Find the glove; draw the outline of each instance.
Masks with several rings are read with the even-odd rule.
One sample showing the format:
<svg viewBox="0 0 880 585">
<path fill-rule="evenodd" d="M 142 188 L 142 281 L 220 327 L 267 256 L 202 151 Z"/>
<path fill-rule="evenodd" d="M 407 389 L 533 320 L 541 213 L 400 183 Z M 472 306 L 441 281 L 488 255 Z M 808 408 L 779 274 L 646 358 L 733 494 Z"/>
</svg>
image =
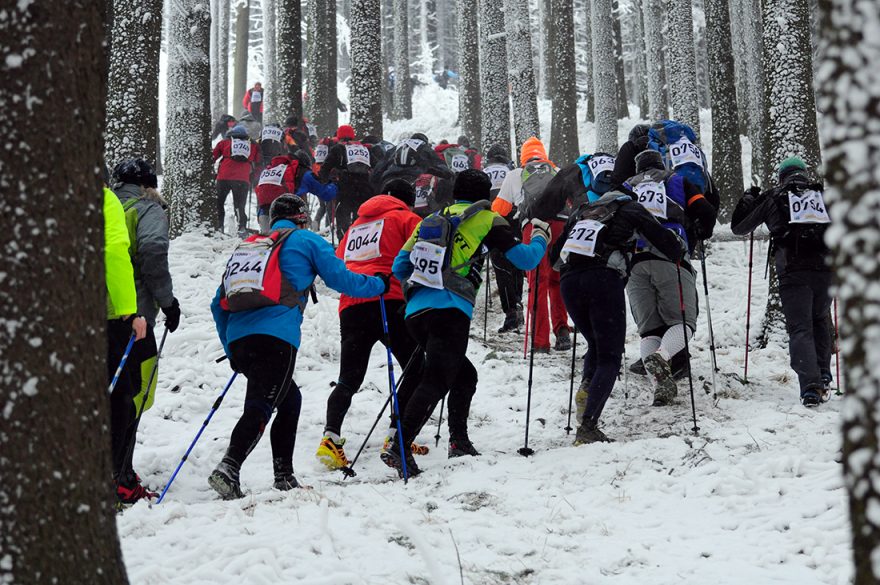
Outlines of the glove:
<svg viewBox="0 0 880 585">
<path fill-rule="evenodd" d="M 532 240 L 536 237 L 543 237 L 548 247 L 551 241 L 550 232 L 550 225 L 542 220 L 535 218 L 530 222 L 533 227 L 532 236 Z"/>
<path fill-rule="evenodd" d="M 384 285 L 384 289 L 381 295 L 385 295 L 389 292 L 390 288 L 390 275 L 383 273 L 376 273 L 374 276 L 381 279 Z"/>
<path fill-rule="evenodd" d="M 761 194 L 761 189 L 757 186 L 753 186 L 746 190 L 744 194 L 744 198 L 750 198 L 753 200 L 759 198 Z"/>
<path fill-rule="evenodd" d="M 165 316 L 165 326 L 168 331 L 173 333 L 178 327 L 180 322 L 181 314 L 178 300 L 174 297 L 172 304 L 166 307 L 160 308 Z"/>
<path fill-rule="evenodd" d="M 238 364 L 235 363 L 231 357 L 228 358 L 228 359 L 231 370 L 236 373 L 241 373 L 241 369 L 239 368 Z"/>
</svg>

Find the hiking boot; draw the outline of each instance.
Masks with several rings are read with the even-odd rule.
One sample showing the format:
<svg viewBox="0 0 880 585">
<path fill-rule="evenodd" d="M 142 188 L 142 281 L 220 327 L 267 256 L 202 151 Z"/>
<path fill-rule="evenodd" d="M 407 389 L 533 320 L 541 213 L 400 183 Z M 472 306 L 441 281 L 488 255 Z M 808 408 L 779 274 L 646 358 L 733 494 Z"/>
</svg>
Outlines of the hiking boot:
<svg viewBox="0 0 880 585">
<path fill-rule="evenodd" d="M 822 402 L 826 402 L 830 400 L 830 395 L 833 388 L 831 387 L 832 378 L 830 374 L 822 374 L 822 390 L 819 392 Z"/>
<path fill-rule="evenodd" d="M 222 499 L 227 500 L 242 498 L 244 495 L 241 490 L 239 476 L 240 466 L 229 458 L 225 457 L 208 478 L 209 485 L 219 494 Z"/>
<path fill-rule="evenodd" d="M 822 399 L 821 394 L 822 390 L 822 386 L 808 386 L 801 394 L 801 402 L 806 407 L 815 407 L 822 403 Z"/>
<path fill-rule="evenodd" d="M 429 446 L 425 445 L 418 444 L 414 442 L 410 444 L 411 452 L 415 455 L 423 456 L 428 454 L 430 450 Z M 395 438 L 387 435 L 384 440 L 382 450 L 386 451 L 390 449 Z"/>
<path fill-rule="evenodd" d="M 571 349 L 572 345 L 571 337 L 569 328 L 566 326 L 562 326 L 556 333 L 555 351 L 567 351 Z"/>
<path fill-rule="evenodd" d="M 576 418 L 577 421 L 583 420 L 584 414 L 588 400 L 588 389 L 590 382 L 589 380 L 583 380 L 575 394 Z"/>
<path fill-rule="evenodd" d="M 653 406 L 664 406 L 672 404 L 677 394 L 677 387 L 670 370 L 669 364 L 660 354 L 655 352 L 644 358 L 643 362 L 654 389 L 654 397 Z"/>
<path fill-rule="evenodd" d="M 669 364 L 673 379 L 677 381 L 685 379 L 688 374 L 688 369 L 689 361 L 687 351 L 681 350 L 669 360 Z"/>
<path fill-rule="evenodd" d="M 316 458 L 330 470 L 335 470 L 349 465 L 349 461 L 346 456 L 343 447 L 345 443 L 345 439 L 340 439 L 339 443 L 334 442 L 332 438 L 324 436 L 316 452 Z"/>
<path fill-rule="evenodd" d="M 403 461 L 400 455 L 398 444 L 394 444 L 389 450 L 383 451 L 380 455 L 381 460 L 388 466 L 396 470 L 400 478 L 404 479 Z M 410 478 L 420 475 L 421 471 L 416 463 L 412 453 L 407 453 L 405 459 L 407 476 Z"/>
<path fill-rule="evenodd" d="M 498 329 L 498 333 L 505 333 L 519 330 L 519 322 L 517 318 L 517 314 L 515 309 L 506 313 L 506 316 L 502 326 Z"/>
<path fill-rule="evenodd" d="M 151 500 L 158 498 L 159 494 L 146 489 L 140 484 L 140 479 L 136 477 L 136 482 L 131 486 L 126 486 L 121 484 L 117 485 L 116 493 L 118 502 L 125 505 L 132 504 L 142 499 L 147 499 Z"/>
<path fill-rule="evenodd" d="M 301 487 L 294 474 L 293 466 L 291 461 L 284 460 L 283 458 L 273 458 L 274 482 L 273 487 L 284 492 L 294 488 Z"/>
<path fill-rule="evenodd" d="M 607 443 L 614 442 L 614 440 L 608 437 L 600 430 L 598 428 L 595 422 L 586 422 L 580 424 L 576 432 L 576 437 L 574 442 L 574 446 L 600 442 Z"/>
<path fill-rule="evenodd" d="M 479 456 L 480 454 L 475 448 L 468 437 L 463 437 L 454 439 L 450 437 L 448 447 L 448 458 L 454 458 L 468 455 L 471 456 Z"/>
<path fill-rule="evenodd" d="M 643 376 L 647 375 L 643 361 L 640 359 L 631 364 L 628 369 L 630 373 Z"/>
</svg>

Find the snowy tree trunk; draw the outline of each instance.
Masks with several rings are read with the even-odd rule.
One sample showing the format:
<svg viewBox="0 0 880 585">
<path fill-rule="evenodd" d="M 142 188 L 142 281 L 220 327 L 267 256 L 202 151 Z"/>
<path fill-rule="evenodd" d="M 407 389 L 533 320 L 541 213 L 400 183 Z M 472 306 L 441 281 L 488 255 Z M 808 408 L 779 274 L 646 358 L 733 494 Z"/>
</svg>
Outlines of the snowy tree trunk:
<svg viewBox="0 0 880 585">
<path fill-rule="evenodd" d="M 241 0 L 238 6 L 237 11 L 235 30 L 235 46 L 232 99 L 232 113 L 244 111 L 243 99 L 247 89 L 247 75 L 249 32 L 249 0 Z"/>
<path fill-rule="evenodd" d="M 530 136 L 540 136 L 540 128 L 537 107 L 537 89 L 535 81 L 527 0 L 505 0 L 505 18 L 507 35 L 508 71 L 513 111 L 515 141 L 518 149 Z"/>
<path fill-rule="evenodd" d="M 210 85 L 209 42 L 210 15 L 207 5 L 200 0 L 177 0 L 171 3 L 168 34 L 167 111 L 166 127 L 164 195 L 171 200 L 171 227 L 173 235 L 211 225 L 216 207 L 214 203 L 210 137 L 211 123 L 209 97 Z"/>
<path fill-rule="evenodd" d="M 788 156 L 799 156 L 811 167 L 815 168 L 821 161 L 813 86 L 812 51 L 810 40 L 809 0 L 764 0 L 763 59 L 766 83 L 765 92 L 768 108 L 767 136 L 769 163 L 774 166 Z"/>
<path fill-rule="evenodd" d="M 301 18 L 300 0 L 275 0 L 275 8 L 277 19 L 275 25 L 277 46 L 281 49 L 276 53 L 277 71 L 276 88 L 274 92 L 275 100 L 275 115 L 279 122 L 283 122 L 288 116 L 302 117 L 302 52 L 300 22 Z"/>
<path fill-rule="evenodd" d="M 694 41 L 696 73 L 697 72 L 695 89 L 698 97 L 698 107 L 702 109 L 709 108 L 711 103 L 709 76 L 709 62 L 708 57 L 706 21 L 704 0 L 693 0 L 692 10 L 693 14 L 693 24 L 692 28 Z"/>
<path fill-rule="evenodd" d="M 326 136 L 336 133 L 336 71 L 335 67 L 336 43 L 335 0 L 310 0 L 308 4 L 308 21 L 310 29 L 310 40 L 306 51 L 308 78 L 307 77 L 308 116 L 311 122 L 316 125 L 319 136 Z"/>
<path fill-rule="evenodd" d="M 102 199 L 98 169 L 102 163 L 106 66 L 103 29 L 104 1 L 71 0 L 60 6 L 51 2 L 6 3 L 0 23 L 6 81 L 0 84 L 0 102 L 19 105 L 4 111 L 5 139 L 17 147 L 0 149 L 4 188 L 0 204 L 0 247 L 7 252 L 0 258 L 0 274 L 4 275 L 0 306 L 0 412 L 2 416 L 0 441 L 0 582 L 5 584 L 80 583 L 107 585 L 128 583 L 117 534 L 110 460 L 109 413 L 107 394 Z"/>
<path fill-rule="evenodd" d="M 758 184 L 767 186 L 772 168 L 772 163 L 766 149 L 767 121 L 764 85 L 765 75 L 762 54 L 762 45 L 763 30 L 761 10 L 761 0 L 741 0 L 744 9 L 742 13 L 743 36 L 745 37 L 745 65 L 749 81 L 747 102 L 748 134 L 752 147 L 752 182 Z"/>
<path fill-rule="evenodd" d="M 872 585 L 880 581 L 880 519 L 876 513 L 880 500 L 880 490 L 876 479 L 880 470 L 880 417 L 876 406 L 880 403 L 880 317 L 876 284 L 880 279 L 880 242 L 876 218 L 880 215 L 880 181 L 876 172 L 880 163 L 880 152 L 875 125 L 880 103 L 880 77 L 877 66 L 880 56 L 876 27 L 878 14 L 876 5 L 839 0 L 820 0 L 821 54 L 818 83 L 823 135 L 828 198 L 833 224 L 825 240 L 836 253 L 835 264 L 839 281 L 841 359 L 846 371 L 846 403 L 842 409 L 844 482 L 849 496 L 849 509 L 855 570 L 853 584 Z"/>
<path fill-rule="evenodd" d="M 276 50 L 276 24 L 277 20 L 276 9 L 276 3 L 281 0 L 262 0 L 263 36 L 263 57 L 264 61 L 263 72 L 264 86 L 266 90 L 266 99 L 264 99 L 264 120 L 268 120 L 283 122 L 285 113 L 279 106 L 279 86 L 280 80 L 276 74 L 277 55 Z M 299 29 L 298 21 L 295 28 Z"/>
<path fill-rule="evenodd" d="M 579 155 L 577 116 L 577 101 L 575 75 L 573 0 L 553 0 L 551 5 L 553 37 L 554 44 L 550 57 L 555 64 L 556 78 L 553 84 L 551 137 L 549 158 L 561 166 L 574 161 Z"/>
<path fill-rule="evenodd" d="M 410 31 L 408 25 L 407 0 L 394 0 L 394 66 L 395 76 L 393 102 L 393 113 L 396 119 L 412 119 L 412 93 L 410 79 L 409 56 L 409 41 Z"/>
<path fill-rule="evenodd" d="M 596 151 L 614 154 L 618 151 L 617 125 L 617 101 L 614 44 L 614 34 L 612 22 L 612 0 L 592 0 L 592 35 L 596 129 Z"/>
<path fill-rule="evenodd" d="M 691 2 L 678 0 L 665 0 L 667 23 L 665 36 L 667 41 L 665 53 L 670 94 L 670 105 L 674 119 L 690 125 L 699 138 L 700 131 L 698 102 L 699 96 L 696 86 L 696 61 L 692 25 L 693 20 Z"/>
<path fill-rule="evenodd" d="M 381 68 L 381 25 L 379 0 L 360 0 L 352 4 L 351 23 L 351 54 L 352 64 L 350 108 L 351 112 L 351 124 L 359 136 L 369 135 L 382 136 L 383 130 L 381 90 L 383 78 Z"/>
<path fill-rule="evenodd" d="M 616 86 L 616 102 L 617 118 L 621 119 L 629 116 L 624 66 L 619 1 L 613 0 L 612 5 L 613 44 Z"/>
<path fill-rule="evenodd" d="M 646 70 L 647 70 L 646 85 L 648 100 L 648 118 L 652 120 L 666 119 L 669 114 L 669 108 L 666 99 L 666 78 L 664 69 L 662 0 L 643 0 L 643 23 L 645 35 Z"/>
<path fill-rule="evenodd" d="M 554 16 L 553 11 L 553 0 L 538 0 L 541 7 L 541 15 L 542 30 L 540 35 L 541 41 L 541 57 L 536 75 L 536 80 L 542 89 L 542 94 L 545 99 L 552 99 L 553 97 L 558 65 L 552 57 L 556 41 L 555 36 L 559 33 L 553 29 Z"/>
<path fill-rule="evenodd" d="M 479 149 L 482 143 L 481 138 L 481 115 L 479 51 L 478 28 L 478 5 L 472 0 L 457 0 L 458 51 L 459 93 L 459 116 L 462 133 L 470 138 L 473 147 Z"/>
<path fill-rule="evenodd" d="M 742 193 L 743 186 L 741 146 L 739 132 L 739 123 L 730 28 L 730 20 L 727 0 L 706 0 L 705 11 L 707 24 L 706 35 L 708 41 L 709 61 L 712 65 L 708 72 L 712 103 L 712 164 L 713 178 L 720 195 L 721 205 L 719 212 L 719 221 L 729 222 L 735 205 Z"/>
<path fill-rule="evenodd" d="M 746 58 L 746 49 L 745 29 L 743 21 L 745 14 L 744 0 L 731 0 L 728 12 L 729 16 L 735 77 L 735 86 L 737 90 L 737 103 L 739 115 L 739 122 L 740 134 L 748 135 L 749 123 L 748 100 L 750 80 L 748 74 Z"/>
<path fill-rule="evenodd" d="M 337 107 L 338 97 L 338 59 L 339 51 L 337 29 L 337 5 L 333 0 L 323 0 L 325 9 L 325 32 L 327 40 L 327 86 L 328 106 L 325 113 L 326 118 L 325 123 L 335 132 L 338 125 L 338 111 Z"/>
<path fill-rule="evenodd" d="M 210 57 L 210 68 L 211 72 L 210 85 L 210 99 L 212 120 L 216 120 L 222 115 L 219 94 L 219 22 L 220 0 L 211 0 Z"/>
<path fill-rule="evenodd" d="M 155 164 L 157 152 L 159 60 L 162 5 L 161 0 L 112 0 L 114 13 L 112 39 L 110 50 L 107 96 L 106 141 L 106 161 L 112 166 L 124 159 L 138 155 Z"/>
<path fill-rule="evenodd" d="M 589 122 L 595 122 L 595 101 L 594 68 L 594 57 L 592 43 L 592 0 L 583 0 L 583 26 L 577 27 L 584 33 L 585 41 L 585 70 L 587 83 L 585 120 Z"/>
<path fill-rule="evenodd" d="M 225 113 L 233 113 L 235 109 L 229 109 L 229 76 L 228 72 L 229 68 L 230 22 L 230 0 L 219 0 L 218 47 L 218 102 L 221 106 L 220 111 L 221 115 Z"/>
<path fill-rule="evenodd" d="M 506 65 L 507 61 L 507 51 L 503 0 L 480 0 L 480 77 L 482 132 L 483 145 L 486 150 L 494 145 L 501 145 L 510 151 L 511 147 L 510 111 Z"/>
<path fill-rule="evenodd" d="M 643 22 L 643 13 L 642 6 L 646 0 L 633 0 L 632 14 L 631 14 L 634 36 L 633 51 L 635 51 L 635 70 L 638 88 L 637 104 L 640 112 L 640 117 L 645 118 L 649 111 L 648 94 L 646 82 L 648 75 L 646 64 L 646 57 L 645 34 Z"/>
</svg>

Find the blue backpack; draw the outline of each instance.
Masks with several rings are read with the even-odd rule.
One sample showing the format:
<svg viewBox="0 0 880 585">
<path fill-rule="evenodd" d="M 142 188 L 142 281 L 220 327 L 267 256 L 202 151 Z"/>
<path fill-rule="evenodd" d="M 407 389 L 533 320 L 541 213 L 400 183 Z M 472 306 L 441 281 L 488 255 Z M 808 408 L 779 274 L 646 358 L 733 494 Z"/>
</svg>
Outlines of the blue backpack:
<svg viewBox="0 0 880 585">
<path fill-rule="evenodd" d="M 698 141 L 692 128 L 681 122 L 670 120 L 662 120 L 653 124 L 648 133 L 648 147 L 660 153 L 667 169 L 686 179 L 701 189 L 704 194 L 713 188 L 705 155 L 698 145 Z"/>
</svg>

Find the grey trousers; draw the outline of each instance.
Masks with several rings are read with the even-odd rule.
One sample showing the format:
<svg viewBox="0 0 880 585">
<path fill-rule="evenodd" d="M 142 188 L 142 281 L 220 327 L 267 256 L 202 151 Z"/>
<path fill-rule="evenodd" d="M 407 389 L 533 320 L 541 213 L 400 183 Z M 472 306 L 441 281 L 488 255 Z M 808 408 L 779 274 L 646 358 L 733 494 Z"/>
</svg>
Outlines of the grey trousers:
<svg viewBox="0 0 880 585">
<path fill-rule="evenodd" d="M 801 394 L 809 387 L 821 387 L 824 380 L 831 381 L 830 365 L 832 341 L 832 327 L 828 317 L 831 304 L 829 289 L 831 282 L 831 272 L 798 271 L 782 275 L 779 280 L 779 290 L 789 338 L 790 365 L 798 377 Z"/>
<path fill-rule="evenodd" d="M 633 266 L 626 289 L 629 300 L 631 313 L 636 323 L 641 337 L 651 334 L 660 335 L 668 328 L 681 322 L 681 301 L 679 291 L 678 270 L 676 264 L 661 260 L 645 260 L 637 263 Z M 686 323 L 691 330 L 695 330 L 698 313 L 698 297 L 695 282 L 695 275 L 683 266 L 681 272 L 682 289 L 685 306 Z"/>
</svg>

